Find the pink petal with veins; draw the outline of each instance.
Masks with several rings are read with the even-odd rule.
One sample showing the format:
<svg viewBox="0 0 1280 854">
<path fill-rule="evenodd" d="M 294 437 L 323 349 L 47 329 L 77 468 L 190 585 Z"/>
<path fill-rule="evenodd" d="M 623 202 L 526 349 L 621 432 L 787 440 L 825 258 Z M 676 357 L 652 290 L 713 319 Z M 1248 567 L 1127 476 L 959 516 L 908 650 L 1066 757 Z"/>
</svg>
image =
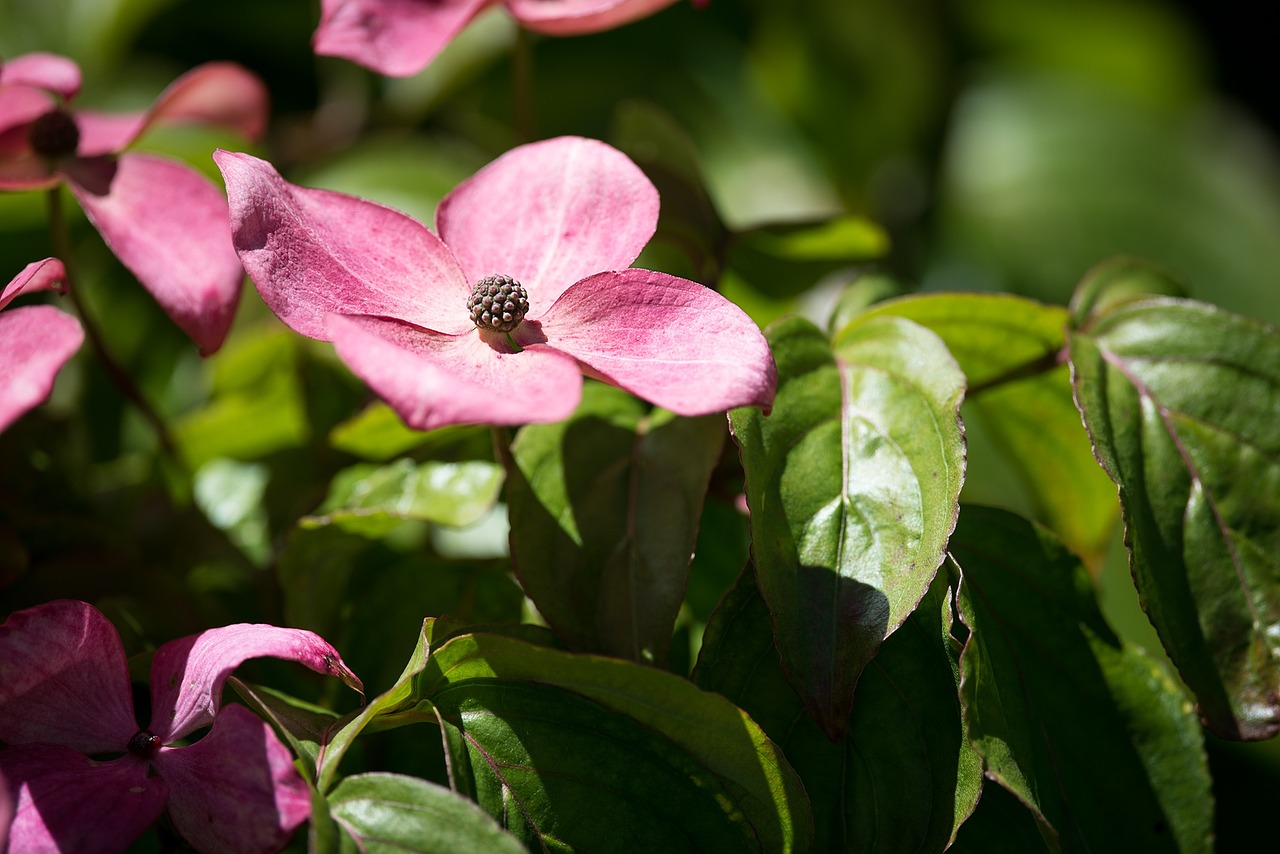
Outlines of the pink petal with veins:
<svg viewBox="0 0 1280 854">
<path fill-rule="evenodd" d="M 573 35 L 604 31 L 642 18 L 673 4 L 676 0 L 506 0 L 512 15 L 529 29 L 552 35 Z"/>
<path fill-rule="evenodd" d="M 36 52 L 17 56 L 0 64 L 0 85 L 22 85 L 31 86 L 59 94 L 65 99 L 72 99 L 78 92 L 81 85 L 81 73 L 77 64 L 68 58 L 52 54 Z"/>
<path fill-rule="evenodd" d="M 147 763 L 129 756 L 101 763 L 65 746 L 49 744 L 28 744 L 0 750 L 0 769 L 8 777 L 10 792 L 16 795 L 16 813 L 9 831 L 9 852 L 122 852 L 161 815 L 170 790 L 160 778 L 147 776 Z"/>
<path fill-rule="evenodd" d="M 0 155 L 9 155 L 29 151 L 30 145 L 27 133 L 29 124 L 40 116 L 54 109 L 55 103 L 49 93 L 43 90 L 26 86 L 12 85 L 2 85 L 0 89 Z"/>
<path fill-rule="evenodd" d="M 441 202 L 437 214 L 438 232 L 460 263 L 468 283 L 490 275 L 508 275 L 522 283 L 530 296 L 530 318 L 537 319 L 568 286 L 592 273 L 629 267 L 655 232 L 660 202 L 656 189 L 639 168 L 622 153 L 599 141 L 574 137 L 563 137 L 518 147 L 495 160 L 458 186 Z"/>
<path fill-rule="evenodd" d="M 63 745 L 85 753 L 123 751 L 137 728 L 124 652 L 116 629 L 100 612 L 84 602 L 58 600 L 13 613 L 0 628 L 0 741 L 12 746 L 32 742 L 46 742 Z"/>
<path fill-rule="evenodd" d="M 594 275 L 570 287 L 542 318 L 542 331 L 548 342 L 525 352 L 547 346 L 574 357 L 603 379 L 660 406 L 687 416 L 707 414 L 745 405 L 771 406 L 776 386 L 776 368 L 765 339 L 753 321 L 733 303 L 700 284 L 661 273 L 630 269 Z"/>
<path fill-rule="evenodd" d="M 336 676 L 363 696 L 362 683 L 347 667 L 335 649 L 320 637 L 309 631 L 258 624 L 238 624 L 209 630 L 202 633 L 166 643 L 156 651 L 151 668 L 152 702 L 152 721 L 148 728 L 164 742 L 170 742 L 212 722 L 217 711 L 225 678 L 247 659 L 269 657 L 297 662 L 319 673 Z"/>
<path fill-rule="evenodd" d="M 203 356 L 219 349 L 230 327 L 241 290 L 243 271 L 231 241 L 226 201 L 213 183 L 185 164 L 153 155 L 131 153 L 120 156 L 108 193 L 101 195 L 69 177 L 68 182 L 82 207 L 111 250 L 153 296 L 170 317 L 197 343 Z"/>
<path fill-rule="evenodd" d="M 234 242 L 240 258 L 267 305 L 292 329 L 310 337 L 328 341 L 324 320 L 331 313 L 390 316 L 445 333 L 460 333 L 474 328 L 465 305 L 471 291 L 450 251 L 420 223 L 394 210 L 343 194 L 299 187 L 285 181 L 270 164 L 245 154 L 217 151 L 214 156 L 226 180 Z"/>
<path fill-rule="evenodd" d="M 322 0 L 321 21 L 312 41 L 316 54 L 345 58 L 385 75 L 401 77 L 414 74 L 424 69 L 468 23 L 494 0 L 337 0 Z"/>
<path fill-rule="evenodd" d="M 310 796 L 307 786 L 294 767 L 292 754 L 280 742 L 270 726 L 241 705 L 226 706 L 215 718 L 210 732 L 188 747 L 161 749 L 152 760 L 171 790 L 168 809 L 175 828 L 199 852 L 226 852 L 234 854 L 278 851 L 310 813 Z"/>
<path fill-rule="evenodd" d="M 335 315 L 329 318 L 330 335 L 343 362 L 396 410 L 408 426 L 422 431 L 461 422 L 504 425 L 561 420 L 573 412 L 581 396 L 582 375 L 574 361 L 550 350 L 513 352 L 502 337 L 491 334 L 492 346 L 476 330 L 460 336 L 445 336 L 393 320 Z"/>
<path fill-rule="evenodd" d="M 0 771 L 0 851 L 8 851 L 9 828 L 14 816 L 16 800 L 8 785 L 4 774 Z"/>
<path fill-rule="evenodd" d="M 51 393 L 57 374 L 83 343 L 84 332 L 77 319 L 50 306 L 27 306 L 0 313 L 0 433 L 26 412 L 44 402 Z"/>
<path fill-rule="evenodd" d="M 0 291 L 0 310 L 10 303 L 18 294 L 35 292 L 45 290 L 55 290 L 65 294 L 65 268 L 60 260 L 53 258 L 47 258 L 40 261 L 30 263 Z"/>
</svg>

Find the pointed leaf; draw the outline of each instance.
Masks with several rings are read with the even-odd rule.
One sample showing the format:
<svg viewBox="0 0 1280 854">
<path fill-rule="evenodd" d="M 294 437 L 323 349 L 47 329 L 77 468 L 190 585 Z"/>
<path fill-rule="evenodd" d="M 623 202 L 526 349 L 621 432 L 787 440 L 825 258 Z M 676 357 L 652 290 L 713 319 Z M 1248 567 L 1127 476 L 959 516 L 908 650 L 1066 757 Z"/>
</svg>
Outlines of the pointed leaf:
<svg viewBox="0 0 1280 854">
<path fill-rule="evenodd" d="M 970 441 L 980 431 L 1010 461 L 1028 496 L 1030 507 L 1008 505 L 1008 509 L 1032 511 L 1091 566 L 1098 566 L 1111 540 L 1118 516 L 1114 485 L 1093 464 L 1092 451 L 1072 398 L 1068 366 L 1059 357 L 1065 346 L 1068 313 L 1064 309 L 1015 296 L 972 293 L 915 296 L 882 303 L 868 313 L 903 316 L 939 334 L 967 377 L 968 387 L 963 413 Z M 984 467 L 975 456 L 968 469 L 975 474 L 966 484 L 965 501 L 978 500 L 971 490 L 978 488 L 983 502 L 1006 505 L 1012 492 L 1004 482 L 982 488 Z"/>
<path fill-rule="evenodd" d="M 554 630 L 573 648 L 659 664 L 665 663 L 675 619 L 683 599 L 707 483 L 723 447 L 723 417 L 682 418 L 658 409 L 646 415 L 642 404 L 619 390 L 593 383 L 585 390 L 584 401 L 572 418 L 558 424 L 525 426 L 512 444 L 508 496 L 513 560 L 524 589 Z"/>
<path fill-rule="evenodd" d="M 496 635 L 471 634 L 453 638 L 434 651 L 415 687 L 415 694 L 431 702 L 444 720 L 461 731 L 468 747 L 479 802 L 529 846 L 606 851 L 655 850 L 808 850 L 813 824 L 803 787 L 778 749 L 746 714 L 718 695 L 705 692 L 671 673 L 621 660 L 571 654 Z"/>
<path fill-rule="evenodd" d="M 443 787 L 417 778 L 387 773 L 369 773 L 346 778 L 331 793 L 328 800 L 333 817 L 356 840 L 362 852 L 415 852 L 447 854 L 464 851 L 481 854 L 522 854 L 526 849 L 473 802 Z"/>
<path fill-rule="evenodd" d="M 769 606 L 784 667 L 809 713 L 833 740 L 846 728 L 857 678 L 885 638 L 903 624 L 933 579 L 955 519 L 964 471 L 963 436 L 958 414 L 964 379 L 942 342 L 927 330 L 901 318 L 884 317 L 855 322 L 842 331 L 834 354 L 823 335 L 806 320 L 787 319 L 770 328 L 770 340 L 779 368 L 780 386 L 772 416 L 744 408 L 731 412 L 731 426 L 740 445 L 752 518 L 753 551 L 761 593 Z"/>
<path fill-rule="evenodd" d="M 1266 739 L 1280 731 L 1280 478 L 1280 335 L 1273 327 L 1199 303 L 1169 299 L 1152 299 L 1120 304 L 1069 337 L 1076 395 L 1100 462 L 1120 488 L 1132 572 L 1145 608 L 1183 679 L 1196 694 L 1202 719 L 1220 736 L 1242 739 Z"/>
<path fill-rule="evenodd" d="M 1047 532 L 1007 512 L 966 505 L 950 548 L 962 575 L 958 611 L 971 633 L 962 654 L 962 699 L 966 706 L 970 740 L 983 756 L 987 774 L 1035 810 L 1047 831 L 1065 851 L 1094 850 L 1101 839 L 1118 850 L 1206 852 L 1212 848 L 1212 814 L 1209 776 L 1199 727 L 1174 681 L 1141 650 L 1122 643 L 1106 625 L 1094 599 L 1092 585 L 1080 564 Z"/>
<path fill-rule="evenodd" d="M 719 692 L 740 705 L 775 740 L 802 779 L 813 803 L 815 824 L 814 852 L 942 851 L 975 806 L 982 788 L 981 760 L 966 741 L 958 694 L 958 662 L 950 637 L 950 594 L 941 578 L 900 630 L 888 639 L 863 674 L 844 740 L 833 745 L 817 725 L 804 715 L 800 698 L 786 681 L 772 637 L 767 607 L 757 592 L 753 571 L 749 565 L 709 622 L 694 679 L 702 688 Z"/>
</svg>

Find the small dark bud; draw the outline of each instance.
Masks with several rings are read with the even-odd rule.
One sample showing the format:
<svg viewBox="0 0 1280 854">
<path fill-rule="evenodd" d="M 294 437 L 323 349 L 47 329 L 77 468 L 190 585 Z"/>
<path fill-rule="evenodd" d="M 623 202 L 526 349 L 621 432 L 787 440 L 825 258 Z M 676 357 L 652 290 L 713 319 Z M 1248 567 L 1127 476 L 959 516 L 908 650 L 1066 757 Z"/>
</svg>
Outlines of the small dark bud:
<svg viewBox="0 0 1280 854">
<path fill-rule="evenodd" d="M 526 289 L 511 277 L 498 275 L 486 277 L 476 282 L 467 303 L 470 316 L 477 328 L 499 332 L 511 332 L 522 322 L 530 309 Z"/>
<path fill-rule="evenodd" d="M 161 745 L 159 737 L 147 730 L 140 730 L 132 736 L 128 743 L 127 749 L 129 753 L 139 758 L 148 759 L 155 754 Z"/>
<path fill-rule="evenodd" d="M 80 132 L 73 118 L 67 113 L 61 110 L 54 110 L 36 118 L 28 128 L 28 139 L 34 151 L 45 157 L 56 157 L 75 154 L 80 138 Z"/>
</svg>

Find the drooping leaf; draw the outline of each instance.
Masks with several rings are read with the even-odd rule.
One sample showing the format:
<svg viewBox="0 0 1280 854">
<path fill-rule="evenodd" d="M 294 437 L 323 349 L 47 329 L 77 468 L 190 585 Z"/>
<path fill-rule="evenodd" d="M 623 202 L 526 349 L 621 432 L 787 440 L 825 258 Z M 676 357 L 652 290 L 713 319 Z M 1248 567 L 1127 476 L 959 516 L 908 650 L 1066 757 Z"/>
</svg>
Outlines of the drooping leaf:
<svg viewBox="0 0 1280 854">
<path fill-rule="evenodd" d="M 1203 304 L 1160 298 L 1122 303 L 1069 336 L 1076 395 L 1100 463 L 1120 488 L 1131 569 L 1145 608 L 1182 677 L 1196 694 L 1202 719 L 1220 736 L 1241 739 L 1266 739 L 1280 731 L 1280 434 L 1280 336 L 1274 328 Z"/>
<path fill-rule="evenodd" d="M 971 294 L 934 294 L 904 298 L 876 305 L 868 313 L 901 316 L 927 327 L 942 338 L 969 381 L 963 413 L 968 433 L 983 433 L 1012 465 L 1031 505 L 1023 508 L 1010 501 L 1013 492 L 1006 482 L 990 482 L 983 475 L 993 469 L 972 458 L 965 499 L 999 504 L 1015 511 L 1033 512 L 1093 568 L 1099 565 L 1112 536 L 1119 514 L 1114 485 L 1098 470 L 1072 398 L 1069 369 L 1063 357 L 1069 313 L 1062 308 L 1011 295 Z"/>
<path fill-rule="evenodd" d="M 862 675 L 844 740 L 834 745 L 804 712 L 801 700 L 785 679 L 772 637 L 768 611 L 758 592 L 750 565 L 711 618 L 694 677 L 702 688 L 719 692 L 741 706 L 781 748 L 805 784 L 813 805 L 815 825 L 814 852 L 941 851 L 973 810 L 982 789 L 981 761 L 966 741 L 958 693 L 958 655 L 950 636 L 950 593 L 941 577 L 901 629 L 888 638 Z"/>
<path fill-rule="evenodd" d="M 934 577 L 955 519 L 964 471 L 963 437 L 958 412 L 964 379 L 942 342 L 930 332 L 902 318 L 877 317 L 846 326 L 833 349 L 813 324 L 794 318 L 777 323 L 768 334 L 779 372 L 779 389 L 771 416 L 747 408 L 731 412 L 731 425 L 741 449 L 752 521 L 753 551 L 760 591 L 772 614 L 784 668 L 810 714 L 833 740 L 846 728 L 857 679 L 884 639 L 905 622 Z"/>
<path fill-rule="evenodd" d="M 421 779 L 396 774 L 370 773 L 344 778 L 327 798 L 333 818 L 356 840 L 361 852 L 415 852 L 445 854 L 464 851 L 479 854 L 523 854 L 526 849 L 473 802 L 445 788 Z"/>
<path fill-rule="evenodd" d="M 469 754 L 479 802 L 531 848 L 608 851 L 758 850 L 783 852 L 808 850 L 813 824 L 803 787 L 779 750 L 745 713 L 717 694 L 702 691 L 677 675 L 625 661 L 567 653 L 505 637 L 473 634 L 454 637 L 434 650 L 415 686 L 414 696 L 429 700 L 445 722 L 459 731 Z"/>
<path fill-rule="evenodd" d="M 1212 849 L 1211 785 L 1199 727 L 1174 681 L 1140 649 L 1119 641 L 1102 618 L 1084 567 L 1046 531 L 1005 511 L 966 505 L 949 549 L 961 572 L 959 615 L 971 632 L 961 657 L 963 695 L 971 743 L 983 756 L 986 774 L 1033 808 L 1051 842 L 1067 851 L 1095 850 L 1100 839 L 1120 850 L 1206 852 Z"/>
<path fill-rule="evenodd" d="M 646 415 L 642 404 L 615 388 L 589 383 L 581 406 L 569 420 L 555 424 L 525 426 L 512 444 L 508 494 L 513 562 L 525 590 L 548 622 L 572 648 L 659 664 L 665 663 L 675 618 L 684 594 L 707 482 L 724 443 L 723 417 L 682 418 L 658 409 Z"/>
<path fill-rule="evenodd" d="M 476 460 L 453 463 L 432 461 L 418 465 L 406 458 L 385 466 L 360 464 L 339 472 L 330 485 L 329 494 L 315 514 L 300 520 L 303 529 L 335 524 L 344 529 L 374 537 L 390 532 L 401 520 L 412 519 L 456 527 L 468 525 L 479 519 L 496 504 L 503 477 L 501 468 L 493 463 Z"/>
</svg>

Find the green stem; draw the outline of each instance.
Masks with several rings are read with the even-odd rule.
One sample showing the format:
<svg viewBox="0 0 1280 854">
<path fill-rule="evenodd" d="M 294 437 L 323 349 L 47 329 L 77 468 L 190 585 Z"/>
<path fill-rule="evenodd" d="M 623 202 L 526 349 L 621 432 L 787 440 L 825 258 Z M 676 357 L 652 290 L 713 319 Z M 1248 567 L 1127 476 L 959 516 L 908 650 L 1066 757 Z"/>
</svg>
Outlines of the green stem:
<svg viewBox="0 0 1280 854">
<path fill-rule="evenodd" d="M 1061 350 L 1044 353 L 989 379 L 971 386 L 966 392 L 966 399 L 971 399 L 980 394 L 1009 383 L 1033 377 L 1047 372 L 1065 363 L 1068 358 L 1067 350 L 1064 346 Z"/>
<path fill-rule="evenodd" d="M 530 142 L 535 140 L 533 90 L 533 61 L 532 40 L 528 31 L 521 27 L 517 31 L 512 57 L 512 89 L 514 105 L 514 126 L 519 142 Z"/>
<path fill-rule="evenodd" d="M 48 212 L 51 240 L 55 254 L 63 263 L 67 290 L 78 314 L 87 339 L 107 374 L 121 393 L 139 412 L 153 429 L 164 453 L 176 462 L 180 461 L 176 446 L 165 422 L 145 398 L 131 376 L 112 356 L 107 348 L 101 330 L 80 294 L 70 238 L 62 206 L 61 187 L 55 187 L 48 191 Z"/>
</svg>

